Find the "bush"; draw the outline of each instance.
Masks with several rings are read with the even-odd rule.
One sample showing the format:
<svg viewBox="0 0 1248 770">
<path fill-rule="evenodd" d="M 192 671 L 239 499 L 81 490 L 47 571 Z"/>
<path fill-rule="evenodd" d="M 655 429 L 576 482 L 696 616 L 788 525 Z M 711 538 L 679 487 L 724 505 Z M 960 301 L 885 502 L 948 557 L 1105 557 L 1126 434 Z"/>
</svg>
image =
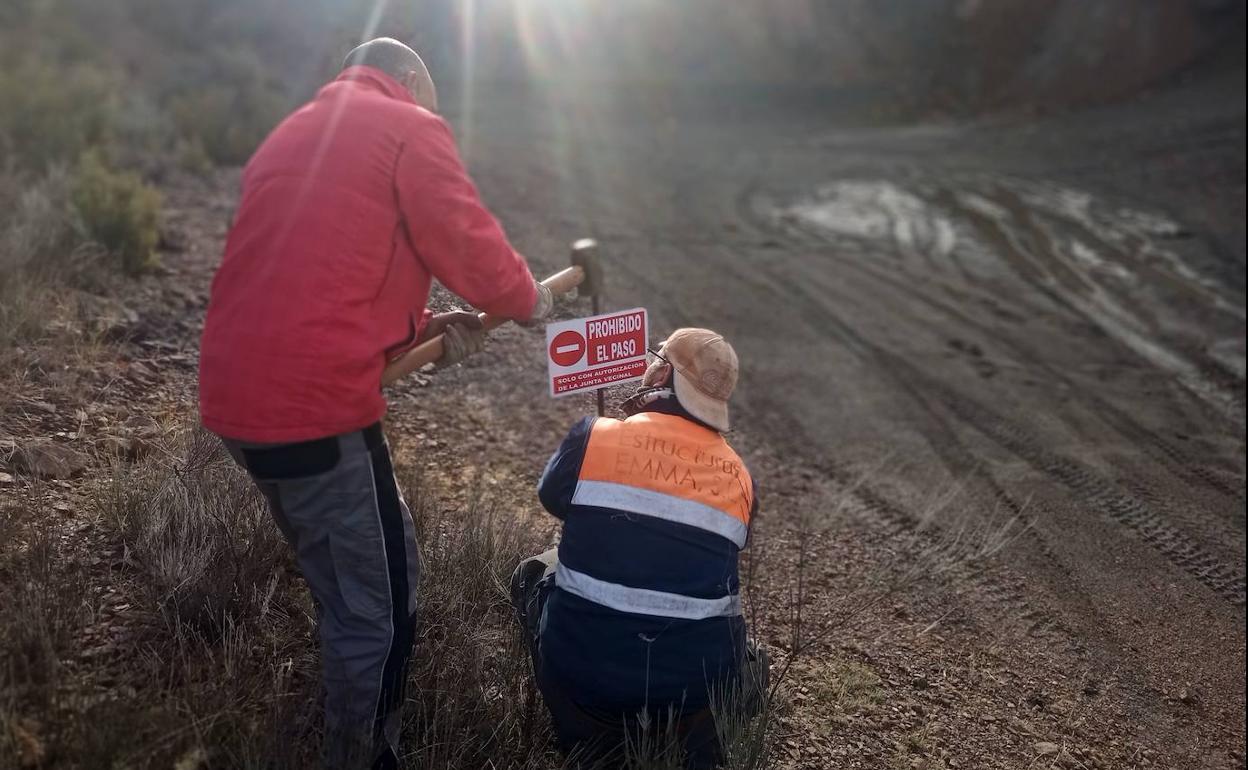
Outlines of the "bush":
<svg viewBox="0 0 1248 770">
<path fill-rule="evenodd" d="M 141 89 L 130 87 L 123 93 L 106 155 L 115 167 L 137 171 L 147 180 L 158 181 L 178 165 L 178 145 L 181 140 L 170 115 L 150 94 Z"/>
<path fill-rule="evenodd" d="M 31 184 L 18 176 L 0 177 L 0 284 L 25 271 L 58 272 L 81 238 L 71 200 L 72 177 L 64 165 L 53 165 L 44 176 Z"/>
<path fill-rule="evenodd" d="M 400 476 L 412 514 L 423 559 L 418 640 L 409 675 L 407 714 L 404 739 L 411 750 L 406 759 L 413 766 L 464 769 L 491 765 L 531 768 L 552 766 L 546 755 L 545 717 L 529 683 L 530 666 L 527 651 L 510 607 L 508 587 L 512 571 L 522 558 L 542 550 L 542 541 L 514 515 L 498 511 L 475 490 L 466 510 L 453 510 L 439 504 L 416 474 L 401 468 Z"/>
<path fill-rule="evenodd" d="M 291 103 L 281 84 L 273 81 L 271 69 L 263 64 L 254 53 L 241 49 L 227 49 L 214 52 L 203 76 L 210 84 L 179 95 L 170 100 L 169 109 L 179 134 L 189 141 L 198 141 L 213 161 L 223 164 L 240 164 L 246 161 L 262 140 L 290 107 Z"/>
<path fill-rule="evenodd" d="M 59 538 L 46 524 L 43 512 L 30 505 L 6 505 L 0 509 L 0 603 L 5 609 L 6 621 L 0 625 L 0 767 L 44 767 L 50 750 L 40 736 L 43 715 L 55 713 L 55 694 L 67 678 L 65 661 L 76 649 L 78 633 L 90 614 L 86 577 L 80 567 L 80 560 L 69 558 Z"/>
<path fill-rule="evenodd" d="M 89 540 L 75 544 L 59 532 L 60 519 L 43 516 L 37 503 L 0 507 L 0 602 L 14 621 L 0 626 L 0 769 L 10 756 L 23 758 L 23 767 L 130 768 L 225 768 L 281 770 L 316 766 L 322 727 L 313 603 L 257 490 L 211 435 L 192 428 L 152 439 L 147 455 L 133 463 L 119 462 L 94 490 L 97 516 Z M 549 538 L 516 516 L 499 510 L 479 489 L 465 508 L 444 505 L 403 466 L 399 467 L 425 563 L 420 590 L 420 629 L 408 679 L 404 751 L 409 766 L 466 770 L 487 767 L 540 770 L 571 767 L 552 747 L 544 708 L 530 681 L 528 656 L 510 606 L 507 585 L 518 560 L 545 547 Z M 767 721 L 747 718 L 725 721 L 730 770 L 756 770 L 764 765 Z M 623 766 L 631 770 L 666 770 L 674 765 L 666 728 L 639 737 Z"/>
<path fill-rule="evenodd" d="M 214 643 L 223 639 L 229 630 L 265 619 L 272 607 L 279 574 L 289 559 L 287 546 L 272 522 L 266 506 L 244 474 L 240 473 L 215 436 L 199 430 L 185 434 L 176 465 L 152 462 L 120 470 L 101 510 L 107 523 L 115 530 L 146 573 L 142 585 L 151 606 L 159 609 L 172 636 L 191 634 Z"/>
<path fill-rule="evenodd" d="M 72 200 L 87 235 L 108 251 L 123 272 L 133 275 L 155 265 L 155 249 L 158 239 L 158 225 L 161 200 L 158 191 L 145 184 L 135 173 L 112 170 L 95 151 L 83 155 L 76 170 L 73 185 Z"/>
<path fill-rule="evenodd" d="M 0 369 L 10 364 L 5 354 L 20 342 L 42 337 L 62 309 L 56 300 L 64 297 L 65 293 L 51 291 L 48 286 L 67 280 L 82 284 L 82 274 L 92 262 L 91 250 L 82 248 L 81 235 L 70 200 L 71 176 L 63 166 L 53 166 L 44 177 L 31 184 L 16 176 L 0 176 Z"/>
<path fill-rule="evenodd" d="M 98 67 L 79 66 L 67 68 L 32 61 L 8 72 L 0 71 L 0 138 L 0 157 L 6 158 L 11 166 L 40 173 L 56 161 L 71 160 L 90 148 L 106 144 L 110 139 L 116 117 L 116 83 Z"/>
</svg>

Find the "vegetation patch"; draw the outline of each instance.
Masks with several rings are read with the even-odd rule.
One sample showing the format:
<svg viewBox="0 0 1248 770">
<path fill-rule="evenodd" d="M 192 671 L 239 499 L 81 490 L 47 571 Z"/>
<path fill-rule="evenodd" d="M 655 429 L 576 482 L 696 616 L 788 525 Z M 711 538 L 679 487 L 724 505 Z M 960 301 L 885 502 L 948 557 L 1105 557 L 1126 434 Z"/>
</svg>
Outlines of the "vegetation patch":
<svg viewBox="0 0 1248 770">
<path fill-rule="evenodd" d="M 85 544 L 58 536 L 58 524 L 32 504 L 4 511 L 0 558 L 0 599 L 14 618 L 0 630 L 0 757 L 19 757 L 19 767 L 136 768 L 303 768 L 317 766 L 322 731 L 315 611 L 289 550 L 256 490 L 214 437 L 197 428 L 177 428 L 154 442 L 140 462 L 116 461 L 90 491 L 96 504 Z M 411 661 L 405 711 L 404 748 L 410 766 L 469 770 L 489 766 L 535 770 L 565 766 L 550 740 L 546 711 L 531 683 L 529 661 L 510 607 L 507 588 L 514 565 L 540 547 L 539 535 L 502 509 L 480 489 L 463 507 L 443 504 L 410 468 L 399 467 L 400 480 L 414 517 L 423 562 L 418 636 Z M 734 748 L 732 770 L 760 769 L 767 727 L 756 719 L 736 717 L 729 704 L 723 723 Z M 633 745 L 624 766 L 636 770 L 672 767 L 677 755 L 667 733 L 657 724 Z"/>
<path fill-rule="evenodd" d="M 886 701 L 886 693 L 881 678 L 868 664 L 848 659 L 837 659 L 815 670 L 812 685 L 816 697 L 822 702 L 831 705 L 844 714 L 863 714 L 873 712 Z"/>
<path fill-rule="evenodd" d="M 81 159 L 74 179 L 72 200 L 87 235 L 105 249 L 122 272 L 133 275 L 155 265 L 155 250 L 159 235 L 158 228 L 161 199 L 156 190 L 143 182 L 136 173 L 111 170 L 97 153 L 87 153 Z"/>
</svg>

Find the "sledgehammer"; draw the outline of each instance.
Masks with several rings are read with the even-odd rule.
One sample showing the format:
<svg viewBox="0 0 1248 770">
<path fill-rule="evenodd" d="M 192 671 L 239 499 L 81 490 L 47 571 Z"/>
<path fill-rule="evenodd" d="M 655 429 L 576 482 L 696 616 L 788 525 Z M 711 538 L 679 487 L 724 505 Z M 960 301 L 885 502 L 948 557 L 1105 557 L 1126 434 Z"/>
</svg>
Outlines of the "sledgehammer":
<svg viewBox="0 0 1248 770">
<path fill-rule="evenodd" d="M 563 295 L 578 287 L 580 295 L 592 296 L 597 300 L 603 289 L 603 277 L 598 255 L 598 244 L 594 239 L 584 238 L 572 243 L 571 265 L 540 282 L 555 295 Z M 389 385 L 427 364 L 436 362 L 444 355 L 443 336 L 439 335 L 422 343 L 388 364 L 382 372 L 382 386 Z M 492 330 L 508 322 L 507 318 L 482 313 L 478 315 L 486 330 Z"/>
</svg>

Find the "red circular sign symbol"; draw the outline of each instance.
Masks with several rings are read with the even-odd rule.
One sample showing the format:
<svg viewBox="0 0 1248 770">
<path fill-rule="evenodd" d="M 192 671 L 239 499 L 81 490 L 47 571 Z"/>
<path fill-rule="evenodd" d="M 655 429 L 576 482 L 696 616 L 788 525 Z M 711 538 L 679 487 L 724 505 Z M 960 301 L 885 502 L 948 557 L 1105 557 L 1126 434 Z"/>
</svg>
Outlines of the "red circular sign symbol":
<svg viewBox="0 0 1248 770">
<path fill-rule="evenodd" d="M 552 361 L 557 365 L 563 367 L 569 367 L 578 363 L 586 353 L 586 342 L 584 337 L 575 330 L 566 330 L 556 335 L 550 343 L 549 354 Z"/>
</svg>

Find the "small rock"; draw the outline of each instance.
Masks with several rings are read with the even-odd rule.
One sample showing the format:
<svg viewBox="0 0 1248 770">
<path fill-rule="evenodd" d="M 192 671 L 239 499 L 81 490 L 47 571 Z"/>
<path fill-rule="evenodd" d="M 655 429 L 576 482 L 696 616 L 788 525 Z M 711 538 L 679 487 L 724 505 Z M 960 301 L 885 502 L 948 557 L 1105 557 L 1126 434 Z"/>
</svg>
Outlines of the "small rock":
<svg viewBox="0 0 1248 770">
<path fill-rule="evenodd" d="M 1038 756 L 1050 756 L 1057 755 L 1060 751 L 1060 747 L 1055 743 L 1044 741 L 1034 743 L 1034 750 Z"/>
<path fill-rule="evenodd" d="M 147 365 L 139 361 L 132 361 L 128 367 L 128 372 L 142 382 L 147 382 L 155 379 L 155 372 Z"/>
<path fill-rule="evenodd" d="M 122 426 L 127 433 L 132 433 L 147 438 L 153 438 L 159 436 L 163 432 L 159 423 L 153 418 L 145 414 L 140 413 L 134 414 L 127 418 Z"/>
<path fill-rule="evenodd" d="M 15 477 L 8 473 L 0 472 L 0 484 L 11 484 L 15 482 Z"/>
<path fill-rule="evenodd" d="M 1024 735 L 1034 735 L 1036 731 L 1032 725 L 1026 721 L 1012 716 L 1009 720 L 1009 726 L 1017 733 Z"/>
<path fill-rule="evenodd" d="M 54 335 L 68 335 L 76 336 L 81 333 L 79 327 L 70 321 L 63 319 L 54 319 L 44 324 L 43 328 L 46 333 Z"/>
<path fill-rule="evenodd" d="M 115 299 L 82 293 L 78 297 L 80 312 L 92 332 L 111 339 L 126 338 L 139 322 L 139 315 L 132 309 Z"/>
<path fill-rule="evenodd" d="M 189 244 L 189 239 L 185 231 L 179 228 L 169 227 L 163 227 L 159 229 L 157 249 L 161 251 L 176 253 L 181 253 L 187 251 Z"/>
<path fill-rule="evenodd" d="M 108 436 L 101 443 L 101 447 L 104 453 L 126 460 L 134 460 L 148 453 L 151 447 L 148 441 L 140 437 L 130 437 Z"/>
<path fill-rule="evenodd" d="M 62 444 L 57 444 L 47 440 L 36 440 L 18 449 L 12 460 L 14 467 L 38 477 L 46 479 L 63 479 L 75 476 L 83 471 L 87 464 L 87 456 L 80 452 Z"/>
</svg>

